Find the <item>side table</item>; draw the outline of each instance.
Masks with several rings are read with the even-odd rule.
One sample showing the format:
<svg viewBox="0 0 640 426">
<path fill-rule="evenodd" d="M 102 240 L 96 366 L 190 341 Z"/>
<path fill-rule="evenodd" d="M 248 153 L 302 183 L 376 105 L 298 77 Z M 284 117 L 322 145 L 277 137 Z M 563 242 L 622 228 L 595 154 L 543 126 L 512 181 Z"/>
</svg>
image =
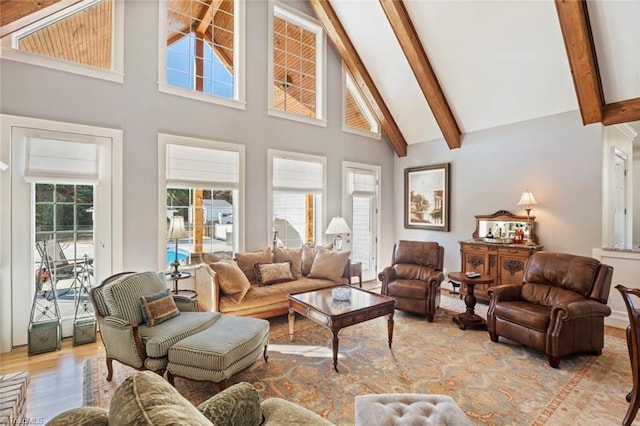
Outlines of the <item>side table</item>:
<svg viewBox="0 0 640 426">
<path fill-rule="evenodd" d="M 495 279 L 488 275 L 482 274 L 478 277 L 474 278 L 468 278 L 464 272 L 451 272 L 447 275 L 451 280 L 463 283 L 467 286 L 467 293 L 464 299 L 466 307 L 466 312 L 457 315 L 453 317 L 453 321 L 458 324 L 462 330 L 466 330 L 467 327 L 476 328 L 482 328 L 486 327 L 486 320 L 476 314 L 474 310 L 476 303 L 476 298 L 474 294 L 474 288 L 476 284 L 491 284 Z"/>
<path fill-rule="evenodd" d="M 355 276 L 358 277 L 359 284 L 359 288 L 362 288 L 362 263 L 358 261 L 350 261 L 350 263 L 348 269 L 348 276 L 350 286 L 352 284 L 351 279 L 351 278 Z"/>
<path fill-rule="evenodd" d="M 191 273 L 187 272 L 181 272 L 177 275 L 173 275 L 172 273 L 165 273 L 165 279 L 168 281 L 173 281 L 174 285 L 173 294 L 181 294 L 188 297 L 194 298 L 198 294 L 194 291 L 190 290 L 179 290 L 178 285 L 178 281 L 185 279 L 191 278 Z M 191 297 L 190 294 L 195 292 L 195 296 Z"/>
</svg>

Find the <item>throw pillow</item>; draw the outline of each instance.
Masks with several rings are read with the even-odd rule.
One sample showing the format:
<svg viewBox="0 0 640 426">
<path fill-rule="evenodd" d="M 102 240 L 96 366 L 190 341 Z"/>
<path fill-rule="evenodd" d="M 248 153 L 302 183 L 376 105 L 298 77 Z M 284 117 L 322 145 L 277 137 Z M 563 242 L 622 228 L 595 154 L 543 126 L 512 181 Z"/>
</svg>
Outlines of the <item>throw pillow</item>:
<svg viewBox="0 0 640 426">
<path fill-rule="evenodd" d="M 170 294 L 170 290 L 168 288 L 163 291 L 146 296 L 141 296 L 140 300 L 142 308 L 142 316 L 147 326 L 151 327 L 161 323 L 180 314 L 173 298 Z"/>
<path fill-rule="evenodd" d="M 294 278 L 298 279 L 302 277 L 302 257 L 303 249 L 294 249 L 274 248 L 274 263 L 279 263 L 289 261 L 291 262 L 291 272 Z"/>
<path fill-rule="evenodd" d="M 260 404 L 260 398 L 257 390 L 250 384 L 246 382 L 241 382 L 227 388 L 203 402 L 197 408 L 213 425 L 257 426 L 261 424 L 263 419 Z"/>
<path fill-rule="evenodd" d="M 308 276 L 315 257 L 316 251 L 315 247 L 309 245 L 305 245 L 302 249 L 302 257 L 301 272 L 303 276 Z"/>
<path fill-rule="evenodd" d="M 246 294 L 251 287 L 250 283 L 246 276 L 236 263 L 232 260 L 228 259 L 224 259 L 220 261 L 208 265 L 217 273 L 218 282 L 223 293 L 236 303 L 240 303 L 244 298 Z"/>
<path fill-rule="evenodd" d="M 273 263 L 265 263 L 257 262 L 254 264 L 254 268 L 258 286 L 264 286 L 294 280 L 291 270 L 291 261 L 285 261 L 287 262 Z"/>
<path fill-rule="evenodd" d="M 337 283 L 342 283 L 342 277 L 350 256 L 350 251 L 346 251 L 332 252 L 332 251 L 322 247 L 316 247 L 316 254 L 310 271 L 308 277 L 313 278 L 321 278 L 328 279 Z"/>
<path fill-rule="evenodd" d="M 236 259 L 237 263 L 240 268 L 250 282 L 255 282 L 256 280 L 255 273 L 253 267 L 254 263 L 259 262 L 268 263 L 272 263 L 272 257 L 271 248 L 269 247 L 265 249 L 260 251 L 243 253 L 236 253 Z"/>
</svg>

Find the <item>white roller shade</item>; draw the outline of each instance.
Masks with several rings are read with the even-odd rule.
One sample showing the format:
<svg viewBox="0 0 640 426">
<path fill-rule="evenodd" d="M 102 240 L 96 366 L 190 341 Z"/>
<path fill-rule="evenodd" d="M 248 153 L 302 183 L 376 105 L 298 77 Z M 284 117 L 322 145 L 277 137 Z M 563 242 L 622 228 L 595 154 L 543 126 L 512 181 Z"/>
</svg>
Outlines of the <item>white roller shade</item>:
<svg viewBox="0 0 640 426">
<path fill-rule="evenodd" d="M 95 143 L 70 141 L 33 137 L 29 137 L 27 141 L 27 151 L 25 171 L 25 179 L 29 182 L 41 182 L 52 178 L 60 180 L 71 180 L 92 183 L 97 183 L 99 173 L 99 145 Z"/>
<path fill-rule="evenodd" d="M 273 186 L 274 190 L 303 190 L 308 193 L 319 192 L 323 190 L 323 167 L 322 163 L 318 162 L 298 160 L 278 157 L 274 157 L 273 162 Z"/>
<path fill-rule="evenodd" d="M 352 194 L 356 193 L 361 194 L 376 194 L 376 177 L 374 173 L 362 170 L 362 172 L 357 172 L 351 171 L 349 174 L 349 192 Z"/>
<path fill-rule="evenodd" d="M 168 184 L 173 185 L 182 183 L 199 184 L 206 186 L 217 186 L 229 188 L 237 188 L 239 184 L 239 152 L 173 144 L 167 144 L 167 168 L 166 172 Z"/>
</svg>

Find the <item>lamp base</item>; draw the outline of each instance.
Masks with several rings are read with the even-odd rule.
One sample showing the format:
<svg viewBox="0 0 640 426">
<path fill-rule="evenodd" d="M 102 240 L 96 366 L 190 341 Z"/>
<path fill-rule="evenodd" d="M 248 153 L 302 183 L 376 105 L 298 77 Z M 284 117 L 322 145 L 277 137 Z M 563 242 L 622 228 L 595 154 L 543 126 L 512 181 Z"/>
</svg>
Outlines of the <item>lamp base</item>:
<svg viewBox="0 0 640 426">
<path fill-rule="evenodd" d="M 342 249 L 343 243 L 342 237 L 338 235 L 336 236 L 335 237 L 333 243 L 333 248 L 335 251 L 339 251 Z"/>
<path fill-rule="evenodd" d="M 171 273 L 172 278 L 173 277 L 176 277 L 180 276 L 180 272 L 178 269 L 180 263 L 176 261 L 171 263 L 171 266 L 175 268 L 174 269 Z"/>
</svg>

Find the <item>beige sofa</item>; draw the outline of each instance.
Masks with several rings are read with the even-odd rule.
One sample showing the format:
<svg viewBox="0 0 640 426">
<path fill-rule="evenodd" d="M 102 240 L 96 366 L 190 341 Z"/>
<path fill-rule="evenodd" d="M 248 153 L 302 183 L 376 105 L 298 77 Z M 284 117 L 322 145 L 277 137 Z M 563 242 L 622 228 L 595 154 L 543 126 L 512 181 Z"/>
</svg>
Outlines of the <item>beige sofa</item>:
<svg viewBox="0 0 640 426">
<path fill-rule="evenodd" d="M 280 398 L 268 398 L 261 402 L 257 391 L 251 384 L 244 382 L 236 384 L 211 397 L 195 407 L 158 374 L 148 371 L 138 373 L 126 379 L 115 391 L 108 410 L 103 408 L 86 406 L 68 410 L 58 415 L 48 422 L 47 426 L 68 426 L 147 425 L 164 426 L 172 425 L 199 426 L 206 425 L 253 426 L 303 425 L 314 426 L 331 426 L 332 423 L 307 409 Z"/>
<path fill-rule="evenodd" d="M 224 314 L 265 318 L 281 315 L 288 312 L 287 294 L 335 286 L 348 283 L 349 256 L 350 252 L 334 252 L 324 247 L 305 247 L 298 249 L 268 248 L 260 251 L 247 253 L 237 253 L 234 260 L 226 259 L 213 255 L 203 255 L 203 263 L 198 264 L 195 269 L 195 288 L 197 292 L 200 309 Z M 275 269 L 284 263 L 290 263 L 290 276 L 283 282 L 278 282 L 278 276 L 274 278 L 275 283 L 268 285 L 261 285 L 260 270 Z M 286 274 L 281 267 L 280 271 Z M 241 281 L 245 282 L 236 286 Z"/>
</svg>

